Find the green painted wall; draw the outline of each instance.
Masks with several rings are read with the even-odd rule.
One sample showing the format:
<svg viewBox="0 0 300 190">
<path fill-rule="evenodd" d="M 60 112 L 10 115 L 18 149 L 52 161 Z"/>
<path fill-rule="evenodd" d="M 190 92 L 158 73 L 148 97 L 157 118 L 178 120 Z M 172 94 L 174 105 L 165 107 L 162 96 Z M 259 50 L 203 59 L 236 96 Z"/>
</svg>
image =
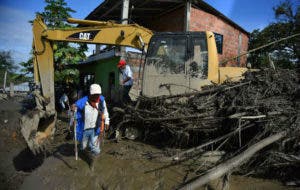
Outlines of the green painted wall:
<svg viewBox="0 0 300 190">
<path fill-rule="evenodd" d="M 106 96 L 109 96 L 109 74 L 114 71 L 115 81 L 114 79 L 114 84 L 115 88 L 119 88 L 119 72 L 117 66 L 118 61 L 119 63 L 120 58 L 118 57 L 112 57 L 114 58 L 102 59 L 104 60 L 99 60 L 95 62 L 87 64 L 82 64 L 79 69 L 80 75 L 93 74 L 95 75 L 95 81 L 93 82 L 100 84 L 102 88 L 102 94 Z"/>
</svg>

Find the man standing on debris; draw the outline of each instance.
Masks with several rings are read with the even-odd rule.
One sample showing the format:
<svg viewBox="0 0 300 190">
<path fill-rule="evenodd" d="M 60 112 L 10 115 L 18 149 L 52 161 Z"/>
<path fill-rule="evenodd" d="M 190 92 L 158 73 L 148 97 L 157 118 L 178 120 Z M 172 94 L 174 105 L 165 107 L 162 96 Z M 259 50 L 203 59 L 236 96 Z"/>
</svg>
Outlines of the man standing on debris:
<svg viewBox="0 0 300 190">
<path fill-rule="evenodd" d="M 91 152 L 90 159 L 90 166 L 93 171 L 93 164 L 94 158 L 100 154 L 100 142 L 103 137 L 104 130 L 107 130 L 109 126 L 109 115 L 107 109 L 106 103 L 104 97 L 100 94 L 102 93 L 100 85 L 96 84 L 92 84 L 90 87 L 90 92 L 88 96 L 85 96 L 80 99 L 76 101 L 75 105 L 71 108 L 75 109 L 73 110 L 77 109 L 77 122 L 76 133 L 77 139 L 81 144 L 81 150 L 85 150 L 88 144 Z M 103 124 L 104 121 L 104 126 Z"/>
<path fill-rule="evenodd" d="M 122 75 L 122 82 L 121 82 L 123 86 L 123 90 L 122 95 L 123 103 L 125 103 L 126 104 L 131 102 L 131 99 L 129 95 L 129 92 L 133 84 L 133 74 L 129 65 L 126 64 L 126 61 L 121 59 L 117 65 Z"/>
</svg>

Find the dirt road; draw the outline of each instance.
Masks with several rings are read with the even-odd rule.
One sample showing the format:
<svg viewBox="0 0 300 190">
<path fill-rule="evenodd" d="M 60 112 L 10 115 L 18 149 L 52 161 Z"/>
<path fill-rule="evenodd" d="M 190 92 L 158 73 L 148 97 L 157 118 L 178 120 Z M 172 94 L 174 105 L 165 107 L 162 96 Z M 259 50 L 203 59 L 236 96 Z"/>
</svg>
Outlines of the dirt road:
<svg viewBox="0 0 300 190">
<path fill-rule="evenodd" d="M 155 147 L 138 142 L 123 140 L 118 143 L 107 141 L 102 146 L 102 152 L 100 157 L 96 160 L 94 172 L 90 170 L 87 160 L 82 155 L 77 162 L 74 156 L 74 145 L 72 140 L 65 140 L 60 137 L 55 137 L 52 154 L 42 154 L 35 156 L 29 151 L 19 132 L 19 118 L 21 115 L 22 107 L 20 103 L 21 99 L 16 98 L 7 100 L 0 100 L 0 189 L 52 189 L 133 189 L 173 189 L 179 186 L 181 183 L 194 177 L 191 171 L 192 167 L 191 163 L 183 163 L 179 165 L 172 165 L 158 160 L 163 151 Z M 236 176 L 231 176 L 229 181 L 230 185 L 230 189 L 236 190 L 241 189 L 246 190 L 261 189 L 265 190 L 270 189 L 274 190 L 289 189 L 275 181 Z M 62 116 L 59 117 L 58 126 L 62 129 L 67 126 L 67 120 Z M 223 183 L 219 180 L 209 184 L 209 189 L 216 189 Z"/>
</svg>

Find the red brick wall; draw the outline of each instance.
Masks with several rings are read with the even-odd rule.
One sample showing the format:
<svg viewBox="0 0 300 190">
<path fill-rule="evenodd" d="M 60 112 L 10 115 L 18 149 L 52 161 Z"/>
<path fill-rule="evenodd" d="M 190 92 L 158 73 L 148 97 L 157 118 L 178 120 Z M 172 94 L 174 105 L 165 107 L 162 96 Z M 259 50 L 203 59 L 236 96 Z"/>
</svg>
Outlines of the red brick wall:
<svg viewBox="0 0 300 190">
<path fill-rule="evenodd" d="M 222 62 L 222 61 L 227 59 L 238 55 L 238 50 L 239 36 L 240 32 L 242 36 L 241 54 L 242 53 L 248 50 L 248 41 L 249 39 L 247 35 L 239 30 L 240 29 L 235 28 L 218 17 L 209 13 L 203 11 L 195 8 L 191 8 L 190 29 L 190 31 L 211 31 L 223 35 L 223 53 L 219 55 L 219 61 Z M 245 65 L 246 61 L 246 57 L 244 55 L 240 60 L 241 66 Z M 231 61 L 226 64 L 227 65 L 237 65 L 239 64 L 235 61 Z"/>
</svg>

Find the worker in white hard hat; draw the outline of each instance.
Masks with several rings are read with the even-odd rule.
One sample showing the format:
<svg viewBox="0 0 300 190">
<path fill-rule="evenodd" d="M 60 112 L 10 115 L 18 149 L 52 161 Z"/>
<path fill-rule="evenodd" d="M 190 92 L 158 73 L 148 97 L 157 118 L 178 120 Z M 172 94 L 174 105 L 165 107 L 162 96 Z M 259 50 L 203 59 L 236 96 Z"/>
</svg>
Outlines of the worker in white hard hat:
<svg viewBox="0 0 300 190">
<path fill-rule="evenodd" d="M 72 109 L 77 109 L 77 115 L 76 122 L 77 120 L 76 133 L 76 137 L 80 144 L 81 145 L 80 149 L 85 150 L 89 146 L 92 156 L 90 165 L 93 170 L 93 158 L 99 155 L 101 150 L 100 149 L 100 145 L 101 141 L 99 137 L 103 137 L 104 130 L 107 130 L 109 126 L 109 116 L 104 96 L 101 95 L 102 91 L 100 85 L 96 84 L 92 84 L 90 87 L 90 92 L 88 96 L 85 96 L 78 100 L 76 102 Z"/>
</svg>

